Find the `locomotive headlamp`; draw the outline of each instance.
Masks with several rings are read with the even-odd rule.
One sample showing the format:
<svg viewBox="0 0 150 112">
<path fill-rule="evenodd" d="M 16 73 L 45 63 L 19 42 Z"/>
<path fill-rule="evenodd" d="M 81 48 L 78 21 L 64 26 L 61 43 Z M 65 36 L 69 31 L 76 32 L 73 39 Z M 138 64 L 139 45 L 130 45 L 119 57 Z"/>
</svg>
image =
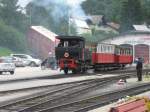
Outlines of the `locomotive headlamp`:
<svg viewBox="0 0 150 112">
<path fill-rule="evenodd" d="M 69 57 L 69 53 L 65 52 L 64 57 L 67 57 L 65 58 Z"/>
</svg>

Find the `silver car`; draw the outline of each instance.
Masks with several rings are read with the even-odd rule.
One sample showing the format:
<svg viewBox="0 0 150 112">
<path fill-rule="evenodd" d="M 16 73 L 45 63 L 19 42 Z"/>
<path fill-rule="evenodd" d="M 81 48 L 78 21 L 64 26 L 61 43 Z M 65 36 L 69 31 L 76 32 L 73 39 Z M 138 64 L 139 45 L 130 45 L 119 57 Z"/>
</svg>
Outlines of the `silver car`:
<svg viewBox="0 0 150 112">
<path fill-rule="evenodd" d="M 23 59 L 22 59 L 18 57 L 12 57 L 13 61 L 13 63 L 14 63 L 16 67 L 25 67 L 26 65 Z"/>
<path fill-rule="evenodd" d="M 15 64 L 13 62 L 12 57 L 0 57 L 0 74 L 2 74 L 4 72 L 10 72 L 10 74 L 14 74 L 15 68 Z"/>
<path fill-rule="evenodd" d="M 40 59 L 36 59 L 30 56 L 31 55 L 23 54 L 12 54 L 9 56 L 21 58 L 25 65 L 28 66 L 32 66 L 32 67 L 36 66 L 40 66 L 41 64 L 41 60 Z"/>
</svg>

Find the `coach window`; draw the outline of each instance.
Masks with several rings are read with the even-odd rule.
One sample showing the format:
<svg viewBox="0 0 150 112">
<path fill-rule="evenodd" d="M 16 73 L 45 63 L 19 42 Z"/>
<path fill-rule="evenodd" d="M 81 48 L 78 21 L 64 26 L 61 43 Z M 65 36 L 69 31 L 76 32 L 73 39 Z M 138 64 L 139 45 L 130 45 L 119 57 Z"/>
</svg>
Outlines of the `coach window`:
<svg viewBox="0 0 150 112">
<path fill-rule="evenodd" d="M 110 45 L 110 54 L 112 51 L 112 47 Z"/>
<path fill-rule="evenodd" d="M 104 46 L 102 44 L 102 48 L 101 52 L 102 54 L 104 50 Z"/>
<path fill-rule="evenodd" d="M 120 51 L 121 49 L 120 54 L 122 55 L 123 54 L 123 50 L 121 48 Z"/>
<path fill-rule="evenodd" d="M 104 51 L 104 46 L 102 44 L 102 49 L 101 53 L 105 52 Z"/>
<path fill-rule="evenodd" d="M 106 47 L 105 45 L 105 53 L 107 53 L 108 49 L 107 45 Z"/>
<path fill-rule="evenodd" d="M 129 50 L 128 48 L 127 52 L 128 50 L 127 55 L 130 55 Z"/>
<path fill-rule="evenodd" d="M 118 47 L 118 52 L 119 56 L 121 53 L 119 52 L 121 52 L 119 48 Z"/>
<path fill-rule="evenodd" d="M 120 55 L 120 51 L 121 52 L 119 47 L 118 49 L 117 47 L 117 54 Z"/>
<path fill-rule="evenodd" d="M 117 54 L 119 54 L 119 49 L 117 47 L 116 50 L 115 54 L 119 55 Z"/>
<path fill-rule="evenodd" d="M 109 53 L 111 53 L 111 46 L 109 46 Z"/>
<path fill-rule="evenodd" d="M 108 46 L 108 51 L 110 54 L 110 46 Z"/>
<path fill-rule="evenodd" d="M 107 52 L 106 51 L 106 46 L 103 46 L 103 53 Z"/>
<path fill-rule="evenodd" d="M 120 56 L 122 53 L 122 49 L 120 49 Z"/>
<path fill-rule="evenodd" d="M 102 47 L 103 46 L 99 45 L 98 50 L 100 53 L 102 51 Z"/>
<path fill-rule="evenodd" d="M 128 55 L 128 48 L 126 51 L 126 55 Z"/>
<path fill-rule="evenodd" d="M 125 53 L 125 55 L 128 55 L 128 50 L 126 48 Z"/>
<path fill-rule="evenodd" d="M 119 47 L 119 53 L 121 56 L 121 49 Z"/>
<path fill-rule="evenodd" d="M 104 53 L 106 53 L 106 46 L 104 46 Z"/>
<path fill-rule="evenodd" d="M 110 50 L 110 52 L 113 53 L 113 49 L 111 45 Z"/>
<path fill-rule="evenodd" d="M 101 44 L 101 54 L 103 51 L 103 46 Z"/>
<path fill-rule="evenodd" d="M 106 46 L 106 53 L 108 53 L 108 46 Z"/>
<path fill-rule="evenodd" d="M 109 46 L 109 53 L 111 53 L 111 46 Z"/>
<path fill-rule="evenodd" d="M 131 55 L 131 50 L 129 48 L 129 55 Z"/>
<path fill-rule="evenodd" d="M 123 48 L 122 53 L 124 56 L 125 54 L 125 50 Z"/>
<path fill-rule="evenodd" d="M 109 47 L 110 48 L 108 45 L 107 50 L 108 54 L 110 51 Z"/>
<path fill-rule="evenodd" d="M 123 54 L 123 50 L 121 48 L 121 56 Z"/>
<path fill-rule="evenodd" d="M 123 50 L 123 55 L 125 55 L 125 50 Z"/>
<path fill-rule="evenodd" d="M 106 46 L 106 51 L 104 52 L 108 53 L 108 46 Z"/>
</svg>

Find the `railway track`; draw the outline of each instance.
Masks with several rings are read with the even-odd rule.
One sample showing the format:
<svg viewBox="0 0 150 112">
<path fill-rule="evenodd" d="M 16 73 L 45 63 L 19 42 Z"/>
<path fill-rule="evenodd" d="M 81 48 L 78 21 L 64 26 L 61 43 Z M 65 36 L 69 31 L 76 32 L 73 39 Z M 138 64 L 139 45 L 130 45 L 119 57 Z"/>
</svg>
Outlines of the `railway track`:
<svg viewBox="0 0 150 112">
<path fill-rule="evenodd" d="M 18 101 L 13 102 L 6 104 L 1 105 L 0 107 L 0 111 L 13 112 L 11 111 L 18 112 L 36 112 L 45 108 L 54 107 L 56 105 L 60 105 L 58 104 L 65 102 L 63 101 L 68 101 L 69 99 L 73 97 L 73 98 L 78 96 L 82 94 L 86 94 L 86 92 L 91 91 L 95 89 L 99 88 L 106 85 L 107 84 L 113 81 L 115 81 L 121 78 L 126 78 L 129 76 L 120 76 L 118 77 L 112 77 L 101 79 L 97 79 L 89 81 L 83 82 L 82 82 L 79 84 L 75 84 L 71 86 L 62 88 L 54 91 L 45 91 L 45 92 L 35 96 L 33 96 L 29 98 L 25 98 Z"/>
<path fill-rule="evenodd" d="M 115 101 L 120 98 L 124 97 L 128 95 L 133 95 L 138 94 L 145 91 L 150 90 L 150 83 L 146 83 L 148 84 L 142 84 L 135 86 L 130 87 L 125 89 L 122 89 L 115 91 L 108 92 L 101 94 L 100 95 L 88 98 L 76 101 L 70 101 L 72 102 L 62 104 L 47 108 L 42 110 L 36 111 L 37 112 L 85 112 L 93 109 L 104 105 L 109 103 L 113 101 Z"/>
<path fill-rule="evenodd" d="M 98 71 L 94 73 L 79 74 L 70 74 L 66 75 L 62 74 L 58 74 L 49 76 L 36 77 L 30 78 L 17 79 L 11 80 L 0 81 L 0 84 L 6 84 L 11 83 L 22 82 L 34 80 L 41 79 L 56 79 L 65 78 L 72 77 L 87 76 L 91 75 L 104 74 L 115 74 L 130 73 L 136 73 L 135 67 L 131 67 L 133 68 L 126 68 L 122 70 L 114 70 L 108 71 L 110 70 L 106 71 Z M 145 72 L 149 72 L 150 70 L 150 69 L 143 69 L 143 74 Z"/>
</svg>

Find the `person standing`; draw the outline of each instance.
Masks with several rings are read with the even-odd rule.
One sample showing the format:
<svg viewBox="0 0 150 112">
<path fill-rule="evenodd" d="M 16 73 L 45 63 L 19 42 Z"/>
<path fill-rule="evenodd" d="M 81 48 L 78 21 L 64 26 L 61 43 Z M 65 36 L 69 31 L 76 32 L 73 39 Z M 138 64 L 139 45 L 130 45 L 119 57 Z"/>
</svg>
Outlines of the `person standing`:
<svg viewBox="0 0 150 112">
<path fill-rule="evenodd" d="M 143 66 L 142 59 L 140 58 L 138 58 L 137 65 L 136 64 L 137 75 L 138 81 L 142 81 L 142 70 Z"/>
</svg>

